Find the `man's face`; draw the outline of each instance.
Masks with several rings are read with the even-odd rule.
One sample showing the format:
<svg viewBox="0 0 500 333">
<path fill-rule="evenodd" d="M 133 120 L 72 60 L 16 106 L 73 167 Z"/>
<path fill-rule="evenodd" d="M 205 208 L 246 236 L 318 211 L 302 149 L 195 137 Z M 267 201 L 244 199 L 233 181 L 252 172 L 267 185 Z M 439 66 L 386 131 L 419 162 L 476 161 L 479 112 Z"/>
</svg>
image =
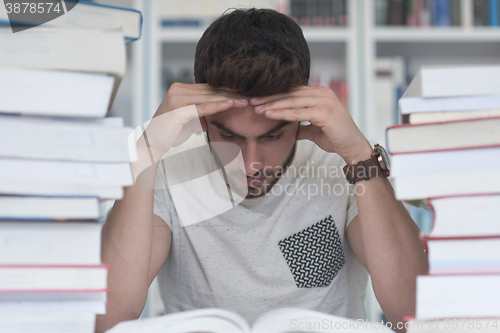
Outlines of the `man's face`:
<svg viewBox="0 0 500 333">
<path fill-rule="evenodd" d="M 263 195 L 268 192 L 278 179 L 281 173 L 291 161 L 293 157 L 297 131 L 299 122 L 287 122 L 279 120 L 271 120 L 262 115 L 255 114 L 254 106 L 250 105 L 244 108 L 235 108 L 206 117 L 208 135 L 211 143 L 218 142 L 228 142 L 236 144 L 241 150 L 244 162 L 245 177 L 241 174 L 237 175 L 229 173 L 227 177 L 239 187 L 247 187 L 248 191 L 246 198 L 255 198 Z M 220 153 L 215 149 L 216 155 Z"/>
</svg>

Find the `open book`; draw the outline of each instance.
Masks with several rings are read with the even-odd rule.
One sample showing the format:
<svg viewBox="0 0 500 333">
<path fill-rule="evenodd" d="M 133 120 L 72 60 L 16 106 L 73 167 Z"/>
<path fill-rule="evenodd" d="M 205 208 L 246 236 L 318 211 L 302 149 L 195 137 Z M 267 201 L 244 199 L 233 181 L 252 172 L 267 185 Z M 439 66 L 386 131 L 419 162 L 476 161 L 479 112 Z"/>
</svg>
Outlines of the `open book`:
<svg viewBox="0 0 500 333">
<path fill-rule="evenodd" d="M 282 308 L 267 312 L 257 319 L 252 327 L 239 315 L 231 311 L 220 309 L 204 309 L 181 312 L 143 320 L 136 320 L 121 322 L 106 333 L 130 333 L 134 332 L 149 333 L 163 332 L 176 333 L 201 332 L 214 333 L 274 333 L 297 332 L 354 332 L 358 333 L 369 332 L 394 332 L 380 322 L 369 322 L 361 319 L 355 320 L 304 309 L 292 308 Z"/>
</svg>

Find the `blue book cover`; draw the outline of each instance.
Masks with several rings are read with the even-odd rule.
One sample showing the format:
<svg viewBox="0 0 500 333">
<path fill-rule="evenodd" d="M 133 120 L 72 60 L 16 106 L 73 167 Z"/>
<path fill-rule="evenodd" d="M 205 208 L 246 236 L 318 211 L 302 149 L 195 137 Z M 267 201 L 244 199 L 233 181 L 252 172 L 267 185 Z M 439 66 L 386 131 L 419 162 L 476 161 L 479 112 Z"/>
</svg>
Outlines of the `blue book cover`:
<svg viewBox="0 0 500 333">
<path fill-rule="evenodd" d="M 489 0 L 488 6 L 489 8 L 489 20 L 490 26 L 498 26 L 499 24 L 498 20 L 499 18 L 499 10 L 498 6 L 499 0 Z"/>
<path fill-rule="evenodd" d="M 438 26 L 450 26 L 451 24 L 451 11 L 450 0 L 434 0 L 433 5 L 433 25 Z"/>
</svg>

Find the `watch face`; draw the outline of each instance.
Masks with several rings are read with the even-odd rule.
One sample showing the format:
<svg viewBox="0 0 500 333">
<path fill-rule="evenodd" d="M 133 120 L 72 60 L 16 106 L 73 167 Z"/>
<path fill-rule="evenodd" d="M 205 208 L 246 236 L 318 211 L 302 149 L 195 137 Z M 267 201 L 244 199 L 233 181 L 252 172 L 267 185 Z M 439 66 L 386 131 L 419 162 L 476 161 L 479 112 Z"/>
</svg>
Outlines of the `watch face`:
<svg viewBox="0 0 500 333">
<path fill-rule="evenodd" d="M 384 163 L 388 171 L 390 171 L 390 159 L 385 149 L 381 146 L 380 145 L 381 151 L 381 155 Z"/>
</svg>

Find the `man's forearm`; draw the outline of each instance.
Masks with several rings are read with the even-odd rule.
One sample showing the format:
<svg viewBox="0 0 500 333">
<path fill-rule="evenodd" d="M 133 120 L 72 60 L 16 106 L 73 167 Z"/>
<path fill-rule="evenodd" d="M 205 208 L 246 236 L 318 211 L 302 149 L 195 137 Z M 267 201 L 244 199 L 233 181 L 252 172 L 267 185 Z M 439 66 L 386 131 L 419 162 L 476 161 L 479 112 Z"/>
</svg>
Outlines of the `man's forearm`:
<svg viewBox="0 0 500 333">
<path fill-rule="evenodd" d="M 138 318 L 146 301 L 149 284 L 149 275 L 151 256 L 153 221 L 154 192 L 153 187 L 156 164 L 145 170 L 141 168 L 141 184 L 136 183 L 132 186 L 125 188 L 123 199 L 117 200 L 109 213 L 102 231 L 102 261 L 109 265 L 108 282 L 107 315 L 97 317 L 96 332 L 102 332 L 120 321 Z M 137 165 L 132 165 L 132 170 L 137 171 Z M 145 154 L 139 154 L 140 158 Z"/>
<path fill-rule="evenodd" d="M 392 187 L 387 178 L 376 178 L 359 182 L 355 185 L 357 196 L 358 213 L 367 267 L 371 276 L 375 293 L 388 319 L 395 325 L 397 321 L 402 321 L 404 316 L 413 315 L 415 310 L 415 283 L 417 275 L 426 273 L 428 269 L 427 255 L 424 251 L 424 246 L 419 238 L 419 230 L 401 202 L 396 201 Z"/>
</svg>

